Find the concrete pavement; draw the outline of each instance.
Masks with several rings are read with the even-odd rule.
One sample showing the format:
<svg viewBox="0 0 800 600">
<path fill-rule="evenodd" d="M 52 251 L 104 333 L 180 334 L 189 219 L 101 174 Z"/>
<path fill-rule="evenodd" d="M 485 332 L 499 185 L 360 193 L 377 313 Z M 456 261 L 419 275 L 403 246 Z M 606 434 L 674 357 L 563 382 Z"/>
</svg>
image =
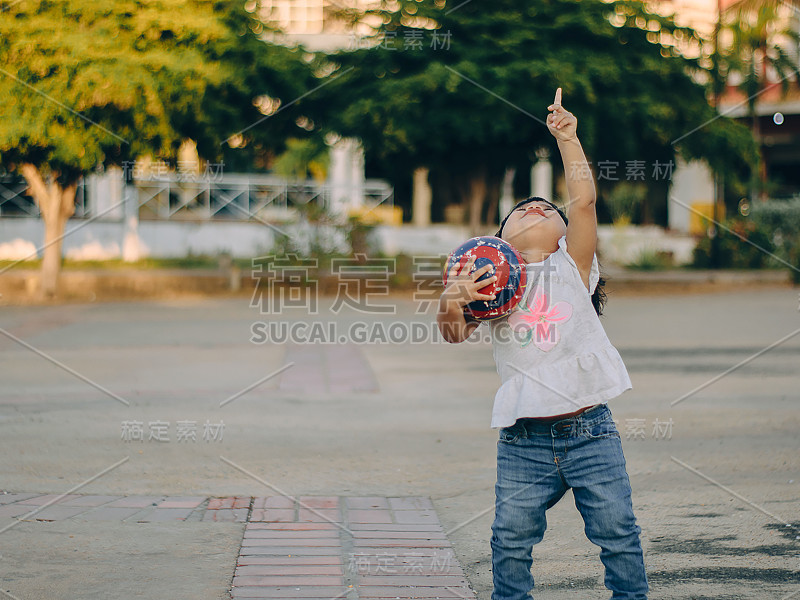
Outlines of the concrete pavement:
<svg viewBox="0 0 800 600">
<path fill-rule="evenodd" d="M 385 298 L 395 313 L 364 313 L 349 307 L 332 312 L 332 299 L 322 299 L 315 316 L 302 307 L 265 315 L 244 298 L 207 299 L 3 308 L 0 318 L 0 360 L 4 380 L 0 396 L 0 490 L 25 494 L 60 494 L 87 482 L 73 493 L 85 496 L 128 496 L 251 498 L 284 495 L 346 498 L 428 498 L 472 590 L 482 600 L 491 596 L 490 527 L 493 516 L 496 430 L 489 429 L 492 398 L 498 382 L 489 346 L 481 341 L 450 345 L 423 337 L 434 316 L 406 297 Z M 798 463 L 800 323 L 797 290 L 785 286 L 701 294 L 633 296 L 613 292 L 602 322 L 627 364 L 635 388 L 609 403 L 622 435 L 653 598 L 782 598 L 800 590 L 800 467 Z M 55 521 L 23 521 L 0 534 L 2 588 L 17 598 L 228 597 L 247 524 L 196 519 L 171 522 L 82 521 L 78 513 Z M 548 533 L 534 551 L 535 598 L 607 598 L 598 551 L 585 537 L 570 493 L 548 512 Z M 305 330 L 279 343 L 262 340 L 263 332 L 281 333 L 260 323 L 305 323 Z M 15 522 L 16 516 L 0 515 L 0 530 Z"/>
</svg>

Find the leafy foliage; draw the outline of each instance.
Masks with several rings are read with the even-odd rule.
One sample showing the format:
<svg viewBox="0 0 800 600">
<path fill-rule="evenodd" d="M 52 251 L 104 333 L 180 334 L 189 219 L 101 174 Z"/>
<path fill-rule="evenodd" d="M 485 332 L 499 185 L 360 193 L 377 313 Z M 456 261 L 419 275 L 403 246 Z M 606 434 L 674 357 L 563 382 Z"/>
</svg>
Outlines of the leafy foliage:
<svg viewBox="0 0 800 600">
<path fill-rule="evenodd" d="M 742 216 L 727 220 L 724 224 L 730 231 L 726 231 L 718 228 L 720 266 L 724 268 L 783 268 L 790 264 L 792 278 L 795 283 L 800 283 L 800 197 L 789 200 L 772 200 L 765 202 L 758 201 L 749 206 L 748 216 Z M 712 266 L 711 253 L 711 237 L 703 236 L 694 251 L 694 266 L 707 268 Z"/>
<path fill-rule="evenodd" d="M 766 202 L 757 202 L 752 205 L 750 216 L 757 225 L 769 235 L 770 240 L 774 246 L 777 255 L 795 268 L 791 271 L 794 283 L 800 283 L 800 196 L 790 200 L 773 200 Z"/>
<path fill-rule="evenodd" d="M 325 181 L 330 163 L 330 155 L 328 149 L 321 140 L 313 139 L 303 139 L 291 138 L 286 141 L 287 149 L 274 160 L 273 169 L 277 174 L 288 179 L 305 179 L 311 174 L 317 181 Z"/>
<path fill-rule="evenodd" d="M 692 78 L 705 70 L 697 61 L 680 55 L 673 45 L 659 42 L 661 36 L 699 41 L 694 30 L 677 26 L 671 19 L 648 12 L 640 1 L 605 2 L 601 0 L 536 0 L 524 3 L 505 0 L 465 3 L 436 0 L 395 0 L 367 16 L 377 21 L 371 47 L 339 52 L 328 57 L 335 67 L 334 80 L 311 99 L 327 129 L 362 139 L 367 153 L 391 170 L 402 164 L 408 172 L 418 166 L 444 169 L 457 176 L 470 176 L 484 168 L 494 173 L 528 159 L 535 148 L 546 145 L 558 157 L 555 143 L 543 122 L 557 86 L 563 87 L 564 105 L 579 118 L 578 134 L 590 160 L 666 162 L 680 154 L 686 159 L 705 158 L 716 171 L 747 179 L 756 150 L 746 127 L 716 116 L 706 99 L 704 87 Z M 449 49 L 429 47 L 433 34 L 451 36 Z M 421 48 L 405 47 L 417 31 L 426 42 Z"/>
<path fill-rule="evenodd" d="M 647 191 L 646 183 L 640 182 L 635 182 L 621 181 L 615 185 L 609 193 L 605 196 L 604 200 L 614 223 L 622 225 L 629 224 L 632 220 L 637 210 L 645 199 Z"/>
<path fill-rule="evenodd" d="M 773 70 L 777 75 L 783 94 L 787 93 L 791 84 L 790 75 L 800 76 L 797 62 L 780 42 L 788 41 L 795 46 L 800 43 L 800 35 L 786 20 L 780 28 L 781 20 L 778 12 L 783 8 L 779 2 L 769 1 L 751 5 L 742 5 L 736 10 L 727 11 L 722 31 L 731 37 L 731 45 L 719 49 L 717 57 L 721 70 L 727 75 L 737 74 L 741 80 L 738 86 L 747 98 L 749 113 L 754 114 L 758 96 L 768 82 L 766 77 L 767 69 Z"/>
<path fill-rule="evenodd" d="M 0 19 L 0 112 L 5 117 L 0 124 L 0 163 L 10 170 L 23 161 L 37 165 L 45 173 L 57 173 L 63 182 L 70 182 L 101 164 L 120 163 L 150 153 L 164 159 L 174 158 L 180 143 L 187 138 L 195 140 L 201 157 L 220 161 L 223 155 L 223 142 L 236 132 L 265 117 L 254 101 L 263 96 L 288 102 L 300 95 L 313 78 L 299 50 L 266 44 L 258 38 L 263 26 L 238 3 L 204 0 L 116 0 L 108 4 L 84 0 L 44 0 L 40 2 L 22 2 L 8 6 Z M 295 109 L 250 129 L 239 140 L 240 147 L 250 143 L 265 150 L 282 147 L 282 137 L 301 130 L 293 123 L 299 114 Z"/>
<path fill-rule="evenodd" d="M 769 231 L 751 219 L 736 218 L 726 220 L 723 224 L 725 228 L 716 228 L 715 234 L 719 239 L 717 240 L 719 257 L 716 265 L 722 268 L 755 269 L 777 266 L 777 262 L 770 258 L 769 254 L 775 250 Z M 693 258 L 693 266 L 701 268 L 711 268 L 715 266 L 712 257 L 712 238 L 706 234 L 699 242 L 694 251 Z"/>
</svg>

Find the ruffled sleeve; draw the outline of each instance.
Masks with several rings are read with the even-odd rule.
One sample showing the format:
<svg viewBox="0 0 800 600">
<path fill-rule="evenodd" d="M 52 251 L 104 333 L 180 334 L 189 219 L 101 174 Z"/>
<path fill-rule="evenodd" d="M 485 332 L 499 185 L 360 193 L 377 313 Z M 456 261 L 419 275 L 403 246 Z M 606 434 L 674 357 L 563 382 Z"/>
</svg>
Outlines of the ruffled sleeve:
<svg viewBox="0 0 800 600">
<path fill-rule="evenodd" d="M 600 275 L 599 270 L 599 266 L 596 253 L 593 256 L 592 264 L 590 269 L 589 280 L 589 295 L 593 294 L 599 281 Z M 579 270 L 576 263 L 567 251 L 567 247 L 566 236 L 562 236 L 558 241 L 559 248 L 562 250 L 567 260 L 574 269 L 579 273 Z"/>
</svg>

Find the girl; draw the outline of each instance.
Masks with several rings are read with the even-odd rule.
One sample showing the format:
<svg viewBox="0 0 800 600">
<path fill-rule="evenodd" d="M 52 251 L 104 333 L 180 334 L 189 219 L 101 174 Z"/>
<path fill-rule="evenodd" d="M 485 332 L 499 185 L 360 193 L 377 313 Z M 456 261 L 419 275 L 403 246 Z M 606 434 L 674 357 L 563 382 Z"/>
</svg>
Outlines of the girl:
<svg viewBox="0 0 800 600">
<path fill-rule="evenodd" d="M 521 201 L 505 218 L 496 234 L 515 246 L 526 262 L 528 282 L 523 299 L 511 315 L 489 322 L 495 361 L 502 382 L 495 396 L 491 427 L 499 429 L 495 515 L 492 527 L 493 600 L 526 600 L 535 583 L 531 573 L 533 545 L 542 540 L 546 527 L 546 512 L 571 488 L 589 540 L 601 547 L 600 558 L 605 568 L 605 584 L 614 599 L 646 600 L 648 588 L 638 527 L 632 508 L 631 489 L 620 437 L 606 402 L 632 387 L 621 356 L 610 342 L 599 320 L 605 298 L 596 255 L 597 228 L 594 184 L 577 134 L 577 119 L 562 107 L 559 87 L 545 124 L 556 139 L 565 168 L 569 196 L 568 217 L 549 201 L 536 197 Z M 454 343 L 466 340 L 480 324 L 468 315 L 467 303 L 495 297 L 478 292 L 497 277 L 477 281 L 492 265 L 471 272 L 473 258 L 459 272 L 457 264 L 448 274 L 448 283 L 440 298 L 437 322 L 445 339 Z"/>
</svg>

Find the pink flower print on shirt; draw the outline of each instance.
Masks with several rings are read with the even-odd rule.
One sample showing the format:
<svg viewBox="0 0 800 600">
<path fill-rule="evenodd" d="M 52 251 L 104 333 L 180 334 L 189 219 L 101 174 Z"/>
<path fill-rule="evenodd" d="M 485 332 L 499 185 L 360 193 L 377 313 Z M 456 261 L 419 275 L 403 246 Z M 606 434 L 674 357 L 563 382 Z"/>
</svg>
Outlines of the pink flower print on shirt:
<svg viewBox="0 0 800 600">
<path fill-rule="evenodd" d="M 560 336 L 557 324 L 565 322 L 571 317 L 573 309 L 572 305 L 565 301 L 560 301 L 548 307 L 548 298 L 541 286 L 537 285 L 530 294 L 527 307 L 523 305 L 509 316 L 508 323 L 514 332 L 521 333 L 528 332 L 521 346 L 525 348 L 532 340 L 536 347 L 546 352 L 550 350 L 558 343 Z"/>
</svg>

